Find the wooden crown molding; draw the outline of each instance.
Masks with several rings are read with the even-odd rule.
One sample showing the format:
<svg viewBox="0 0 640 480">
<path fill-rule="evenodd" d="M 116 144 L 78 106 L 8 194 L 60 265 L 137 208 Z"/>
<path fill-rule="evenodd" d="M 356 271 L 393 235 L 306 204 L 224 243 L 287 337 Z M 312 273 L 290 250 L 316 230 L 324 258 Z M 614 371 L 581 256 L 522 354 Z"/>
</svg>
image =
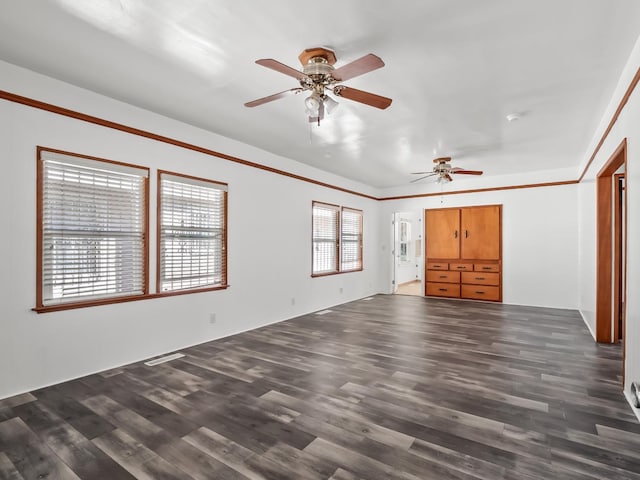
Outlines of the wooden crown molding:
<svg viewBox="0 0 640 480">
<path fill-rule="evenodd" d="M 12 102 L 97 125 L 164 143 L 272 173 L 327 188 L 378 201 L 385 201 L 447 195 L 451 195 L 528 188 L 548 187 L 580 183 L 586 174 L 603 144 L 619 117 L 640 80 L 640 67 L 628 87 L 602 136 L 578 179 L 574 180 L 505 186 L 501 187 L 481 188 L 447 192 L 440 192 L 384 197 L 377 197 L 316 180 L 311 178 L 289 172 L 219 152 L 200 146 L 176 139 L 76 111 L 9 92 L 0 89 L 0 99 Z"/>
</svg>

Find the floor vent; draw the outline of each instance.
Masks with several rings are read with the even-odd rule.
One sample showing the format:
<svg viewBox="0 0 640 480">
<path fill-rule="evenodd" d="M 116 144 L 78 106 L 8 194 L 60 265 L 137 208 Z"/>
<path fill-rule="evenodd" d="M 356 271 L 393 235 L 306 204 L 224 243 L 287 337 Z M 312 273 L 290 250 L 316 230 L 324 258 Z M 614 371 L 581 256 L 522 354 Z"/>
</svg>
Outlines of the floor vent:
<svg viewBox="0 0 640 480">
<path fill-rule="evenodd" d="M 157 358 L 144 363 L 145 365 L 149 366 L 153 366 L 174 360 L 180 358 L 184 357 L 185 355 L 181 353 L 175 353 L 169 355 Z"/>
<path fill-rule="evenodd" d="M 323 310 L 315 313 L 317 315 L 324 315 L 328 313 L 330 313 L 333 311 L 328 309 L 327 310 Z"/>
</svg>

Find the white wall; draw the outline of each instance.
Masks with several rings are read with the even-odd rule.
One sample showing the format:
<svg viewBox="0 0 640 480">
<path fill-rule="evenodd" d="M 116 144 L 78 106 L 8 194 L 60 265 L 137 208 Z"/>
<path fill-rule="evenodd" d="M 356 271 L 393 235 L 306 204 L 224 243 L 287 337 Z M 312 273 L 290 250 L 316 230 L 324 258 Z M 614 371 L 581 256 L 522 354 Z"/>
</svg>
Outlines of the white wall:
<svg viewBox="0 0 640 480">
<path fill-rule="evenodd" d="M 623 140 L 627 138 L 627 170 L 626 174 L 627 216 L 627 274 L 625 394 L 628 394 L 631 381 L 640 381 L 640 253 L 637 248 L 640 243 L 640 86 L 637 86 L 604 142 L 580 186 L 580 230 L 579 243 L 581 271 L 580 310 L 591 329 L 595 330 L 596 224 L 596 190 L 595 177 Z M 634 76 L 640 67 L 640 39 L 639 39 L 621 76 L 620 81 L 588 151 L 589 156 L 594 150 Z"/>
<path fill-rule="evenodd" d="M 3 175 L 0 204 L 3 229 L 0 238 L 0 285 L 2 312 L 0 319 L 0 398 L 127 363 L 367 296 L 380 290 L 378 284 L 378 202 L 150 140 L 6 101 L 0 101 L 0 159 Z M 151 179 L 160 168 L 229 183 L 228 278 L 231 288 L 226 290 L 41 314 L 30 311 L 35 306 L 36 238 L 36 149 L 38 145 L 151 167 Z M 0 89 L 6 90 L 179 139 L 251 161 L 269 165 L 364 193 L 369 188 L 260 150 L 0 62 Z M 364 271 L 311 279 L 311 206 L 313 199 L 364 210 Z M 151 292 L 155 291 L 155 245 L 151 234 Z M 150 232 L 155 232 L 155 190 L 151 189 Z M 210 313 L 216 313 L 217 323 L 209 324 Z"/>
<path fill-rule="evenodd" d="M 503 303 L 577 309 L 579 293 L 578 270 L 578 225 L 576 213 L 578 207 L 577 184 L 560 186 L 494 191 L 470 194 L 461 194 L 388 201 L 382 203 L 383 219 L 387 211 L 413 211 L 421 209 L 496 204 L 503 204 Z M 381 222 L 381 238 L 390 238 L 384 230 L 390 227 Z M 382 267 L 389 264 L 387 253 L 383 254 L 380 262 Z M 381 268 L 381 276 L 389 275 L 388 266 L 386 271 Z"/>
</svg>

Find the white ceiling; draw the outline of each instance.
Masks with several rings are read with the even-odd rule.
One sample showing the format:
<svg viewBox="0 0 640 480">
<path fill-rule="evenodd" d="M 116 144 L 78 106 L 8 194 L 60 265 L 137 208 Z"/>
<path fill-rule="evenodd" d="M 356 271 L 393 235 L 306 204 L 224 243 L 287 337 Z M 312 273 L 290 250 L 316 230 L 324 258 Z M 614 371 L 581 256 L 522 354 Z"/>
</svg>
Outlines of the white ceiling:
<svg viewBox="0 0 640 480">
<path fill-rule="evenodd" d="M 1 59 L 375 187 L 406 185 L 412 178 L 410 172 L 430 169 L 434 156 L 453 156 L 455 166 L 484 170 L 486 176 L 579 166 L 633 45 L 640 34 L 640 1 L 634 0 L 405 0 L 397 2 L 378 0 L 329 0 L 305 3 L 298 0 L 248 1 L 230 0 L 4 0 L 0 8 L 0 55 Z M 300 70 L 297 57 L 303 49 L 320 46 L 333 48 L 338 59 L 336 67 L 370 53 L 380 56 L 387 66 L 343 83 L 394 99 L 387 111 L 338 98 L 341 106 L 318 126 L 308 124 L 301 94 L 253 108 L 243 107 L 245 102 L 298 86 L 297 80 L 255 64 L 255 59 L 272 58 Z M 519 112 L 521 119 L 509 124 L 504 116 Z"/>
</svg>

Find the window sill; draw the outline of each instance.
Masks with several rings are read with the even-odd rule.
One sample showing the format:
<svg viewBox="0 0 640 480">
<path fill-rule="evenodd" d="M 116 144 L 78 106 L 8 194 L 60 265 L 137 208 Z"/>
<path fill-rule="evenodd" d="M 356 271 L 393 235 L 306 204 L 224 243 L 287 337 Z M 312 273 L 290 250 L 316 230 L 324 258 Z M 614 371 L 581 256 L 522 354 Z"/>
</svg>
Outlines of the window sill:
<svg viewBox="0 0 640 480">
<path fill-rule="evenodd" d="M 311 274 L 311 278 L 323 277 L 341 274 L 348 273 L 363 271 L 363 267 L 358 269 L 346 270 L 335 272 L 320 273 L 316 274 Z"/>
<path fill-rule="evenodd" d="M 64 303 L 34 307 L 32 310 L 37 313 L 45 313 L 90 307 L 145 300 L 181 295 L 193 294 L 227 289 L 230 285 L 221 285 L 219 286 L 196 289 L 182 290 L 131 296 L 115 297 L 89 301 Z"/>
</svg>

